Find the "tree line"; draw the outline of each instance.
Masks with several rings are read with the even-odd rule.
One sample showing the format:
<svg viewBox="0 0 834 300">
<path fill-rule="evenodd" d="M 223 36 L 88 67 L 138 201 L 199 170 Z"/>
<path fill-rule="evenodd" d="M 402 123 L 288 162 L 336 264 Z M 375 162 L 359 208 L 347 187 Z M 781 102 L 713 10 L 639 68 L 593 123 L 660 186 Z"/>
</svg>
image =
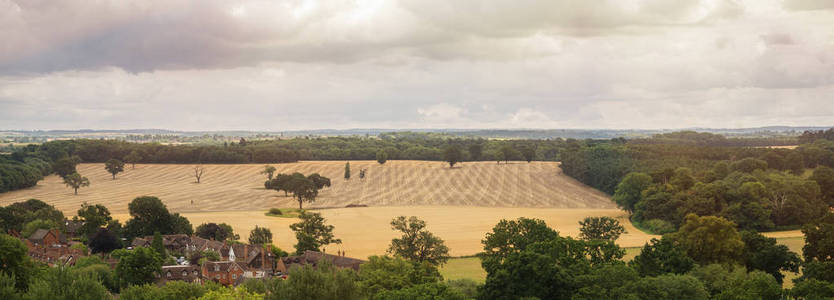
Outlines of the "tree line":
<svg viewBox="0 0 834 300">
<path fill-rule="evenodd" d="M 632 214 L 632 219 L 637 225 L 656 232 L 670 231 L 680 226 L 688 214 L 720 216 L 731 220 L 741 228 L 762 231 L 799 227 L 807 221 L 817 218 L 834 206 L 834 140 L 819 139 L 793 149 L 711 146 L 693 144 L 635 143 L 619 139 L 600 141 L 568 141 L 562 156 L 561 167 L 564 173 L 609 194 L 620 207 Z M 697 139 L 705 139 L 700 133 Z"/>
</svg>

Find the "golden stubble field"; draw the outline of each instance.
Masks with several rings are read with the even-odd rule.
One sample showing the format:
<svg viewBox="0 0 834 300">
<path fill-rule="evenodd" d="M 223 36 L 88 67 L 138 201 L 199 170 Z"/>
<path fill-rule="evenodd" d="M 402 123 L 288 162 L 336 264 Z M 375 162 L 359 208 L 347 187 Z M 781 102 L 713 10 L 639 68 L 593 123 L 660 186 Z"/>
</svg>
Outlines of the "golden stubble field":
<svg viewBox="0 0 834 300">
<path fill-rule="evenodd" d="M 493 162 L 467 162 L 451 170 L 443 162 L 417 161 L 390 161 L 383 165 L 370 161 L 351 161 L 352 179 L 343 180 L 345 161 L 306 161 L 286 164 L 272 164 L 282 173 L 300 172 L 306 174 L 319 173 L 332 179 L 332 186 L 321 191 L 316 202 L 304 207 L 343 207 L 349 204 L 363 204 L 371 206 L 470 206 L 503 207 L 580 208 L 616 208 L 607 196 L 561 173 L 557 162 L 512 162 L 499 165 Z M 192 165 L 170 164 L 138 164 L 134 170 L 128 164 L 124 173 L 119 174 L 115 181 L 104 169 L 103 164 L 80 164 L 78 172 L 91 180 L 91 187 L 80 188 L 77 196 L 56 176 L 49 176 L 32 188 L 0 194 L 0 205 L 36 198 L 52 204 L 69 215 L 73 215 L 82 202 L 105 204 L 113 213 L 125 213 L 129 202 L 138 196 L 151 195 L 159 197 L 173 212 L 237 211 L 266 210 L 271 207 L 298 207 L 291 197 L 262 187 L 267 176 L 259 174 L 262 164 L 204 165 L 205 171 L 200 184 L 195 183 Z M 365 180 L 358 179 L 359 169 L 368 169 Z"/>
<path fill-rule="evenodd" d="M 481 240 L 500 219 L 515 219 L 520 217 L 537 218 L 544 220 L 563 235 L 576 237 L 579 233 L 578 221 L 588 216 L 609 216 L 617 218 L 625 225 L 627 232 L 616 242 L 624 247 L 632 247 L 641 246 L 651 238 L 656 236 L 648 235 L 636 229 L 627 220 L 623 211 L 616 209 L 568 209 L 546 208 L 512 208 L 445 206 L 388 206 L 378 207 L 320 209 L 315 210 L 323 215 L 329 224 L 335 225 L 335 237 L 342 239 L 343 244 L 328 246 L 328 251 L 344 250 L 350 256 L 363 258 L 375 254 L 384 254 L 392 238 L 398 237 L 398 233 L 392 230 L 389 223 L 394 217 L 402 215 L 418 217 L 427 222 L 427 229 L 445 240 L 453 256 L 461 256 L 472 255 L 482 251 Z M 288 226 L 298 219 L 271 217 L 265 216 L 263 211 L 235 211 L 233 212 L 196 212 L 183 214 L 195 225 L 208 222 L 224 222 L 231 225 L 244 241 L 248 238 L 248 233 L 255 225 L 270 228 L 274 236 L 274 243 L 284 249 L 292 249 L 296 241 Z M 123 221 L 129 217 L 125 214 L 115 216 Z"/>
<path fill-rule="evenodd" d="M 389 223 L 396 215 L 417 216 L 426 221 L 430 230 L 445 240 L 455 256 L 471 255 L 481 251 L 481 239 L 501 219 L 524 217 L 541 218 L 564 235 L 578 236 L 578 221 L 587 216 L 609 216 L 621 218 L 629 233 L 618 241 L 624 246 L 640 246 L 652 237 L 632 227 L 606 195 L 562 174 L 557 162 L 514 162 L 498 164 L 491 162 L 467 162 L 451 170 L 442 162 L 416 161 L 390 161 L 383 165 L 370 161 L 351 161 L 352 180 L 343 180 L 344 161 L 306 161 L 286 164 L 272 164 L 281 172 L 319 173 L 332 179 L 332 187 L 322 190 L 315 204 L 305 204 L 305 208 L 314 208 L 336 227 L 336 235 L 344 241 L 342 245 L 330 246 L 330 251 L 344 250 L 350 255 L 358 257 L 384 253 L 390 241 L 398 234 L 391 230 Z M 146 195 L 158 196 L 174 212 L 181 212 L 196 226 L 206 222 L 229 223 L 245 241 L 254 225 L 271 228 L 277 245 L 285 249 L 292 249 L 295 239 L 288 226 L 296 219 L 268 217 L 263 214 L 270 207 L 296 207 L 297 203 L 289 196 L 262 187 L 267 176 L 259 174 L 262 164 L 232 165 L 204 165 L 205 171 L 200 184 L 194 183 L 193 165 L 165 164 L 140 164 L 134 169 L 129 167 L 113 181 L 101 164 L 80 164 L 78 171 L 91 180 L 91 186 L 80 189 L 77 196 L 55 176 L 50 176 L 33 188 L 0 194 L 0 206 L 35 197 L 54 205 L 68 215 L 74 215 L 82 202 L 105 204 L 118 219 L 127 220 L 127 204 L 136 197 Z M 360 168 L 368 170 L 365 180 L 357 179 Z M 349 204 L 364 204 L 370 207 L 343 208 Z"/>
</svg>

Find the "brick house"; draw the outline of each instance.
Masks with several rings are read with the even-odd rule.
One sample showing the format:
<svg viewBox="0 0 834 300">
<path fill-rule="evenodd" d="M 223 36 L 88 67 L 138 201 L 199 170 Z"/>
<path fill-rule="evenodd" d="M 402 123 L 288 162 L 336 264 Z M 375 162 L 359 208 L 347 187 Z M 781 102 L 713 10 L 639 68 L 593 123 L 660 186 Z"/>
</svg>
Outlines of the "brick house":
<svg viewBox="0 0 834 300">
<path fill-rule="evenodd" d="M 66 240 L 64 236 L 56 229 L 46 230 L 48 229 L 37 229 L 32 235 L 27 238 L 27 245 L 30 244 L 34 247 L 59 247 L 66 244 Z"/>
<path fill-rule="evenodd" d="M 245 268 L 236 262 L 232 261 L 221 261 L 213 262 L 207 261 L 202 266 L 202 275 L 204 279 L 214 281 L 224 285 L 236 285 L 242 281 L 244 277 Z"/>
</svg>

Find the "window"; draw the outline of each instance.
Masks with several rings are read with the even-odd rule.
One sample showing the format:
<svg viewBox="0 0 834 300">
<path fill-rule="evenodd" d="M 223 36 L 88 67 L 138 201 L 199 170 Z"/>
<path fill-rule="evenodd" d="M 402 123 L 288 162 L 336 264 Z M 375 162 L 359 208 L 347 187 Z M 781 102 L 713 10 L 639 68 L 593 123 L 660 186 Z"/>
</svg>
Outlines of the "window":
<svg viewBox="0 0 834 300">
<path fill-rule="evenodd" d="M 182 276 L 185 277 L 188 275 L 188 272 L 184 270 L 183 272 L 182 270 Z"/>
<path fill-rule="evenodd" d="M 196 270 L 194 270 L 193 273 L 194 276 L 197 276 L 198 275 L 198 271 Z"/>
<path fill-rule="evenodd" d="M 166 273 L 166 277 L 169 278 L 171 278 L 172 275 L 170 271 Z"/>
<path fill-rule="evenodd" d="M 216 275 L 215 276 L 216 279 L 220 279 L 220 275 L 218 274 Z"/>
<path fill-rule="evenodd" d="M 215 265 L 215 271 L 219 271 L 219 265 Z"/>
</svg>

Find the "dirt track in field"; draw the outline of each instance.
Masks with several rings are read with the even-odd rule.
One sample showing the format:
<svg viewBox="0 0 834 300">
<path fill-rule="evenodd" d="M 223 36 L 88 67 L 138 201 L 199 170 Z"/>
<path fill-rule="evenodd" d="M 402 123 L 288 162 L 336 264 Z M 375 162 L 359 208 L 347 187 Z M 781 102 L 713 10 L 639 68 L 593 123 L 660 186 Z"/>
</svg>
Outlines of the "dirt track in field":
<svg viewBox="0 0 834 300">
<path fill-rule="evenodd" d="M 383 165 L 370 161 L 351 161 L 352 179 L 344 181 L 344 161 L 307 161 L 286 164 L 272 164 L 281 172 L 319 173 L 332 179 L 332 186 L 321 191 L 316 202 L 304 207 L 343 207 L 349 204 L 362 204 L 370 206 L 450 206 L 609 209 L 616 207 L 606 195 L 562 174 L 556 162 L 514 162 L 498 164 L 491 162 L 468 162 L 449 170 L 446 163 L 425 161 L 390 161 Z M 79 173 L 90 179 L 92 186 L 81 188 L 77 196 L 56 176 L 50 176 L 32 188 L 0 194 L 0 205 L 36 198 L 54 205 L 68 215 L 74 215 L 82 202 L 105 204 L 114 213 L 127 213 L 127 203 L 138 196 L 151 195 L 159 197 L 174 212 L 263 211 L 271 207 L 297 207 L 297 202 L 281 193 L 262 188 L 267 176 L 259 174 L 263 164 L 225 165 L 204 165 L 205 171 L 200 184 L 194 183 L 193 165 L 167 164 L 141 164 L 132 169 L 129 165 L 114 181 L 101 164 L 80 164 L 78 168 Z M 368 170 L 365 180 L 358 179 L 359 170 L 364 168 Z"/>
</svg>

